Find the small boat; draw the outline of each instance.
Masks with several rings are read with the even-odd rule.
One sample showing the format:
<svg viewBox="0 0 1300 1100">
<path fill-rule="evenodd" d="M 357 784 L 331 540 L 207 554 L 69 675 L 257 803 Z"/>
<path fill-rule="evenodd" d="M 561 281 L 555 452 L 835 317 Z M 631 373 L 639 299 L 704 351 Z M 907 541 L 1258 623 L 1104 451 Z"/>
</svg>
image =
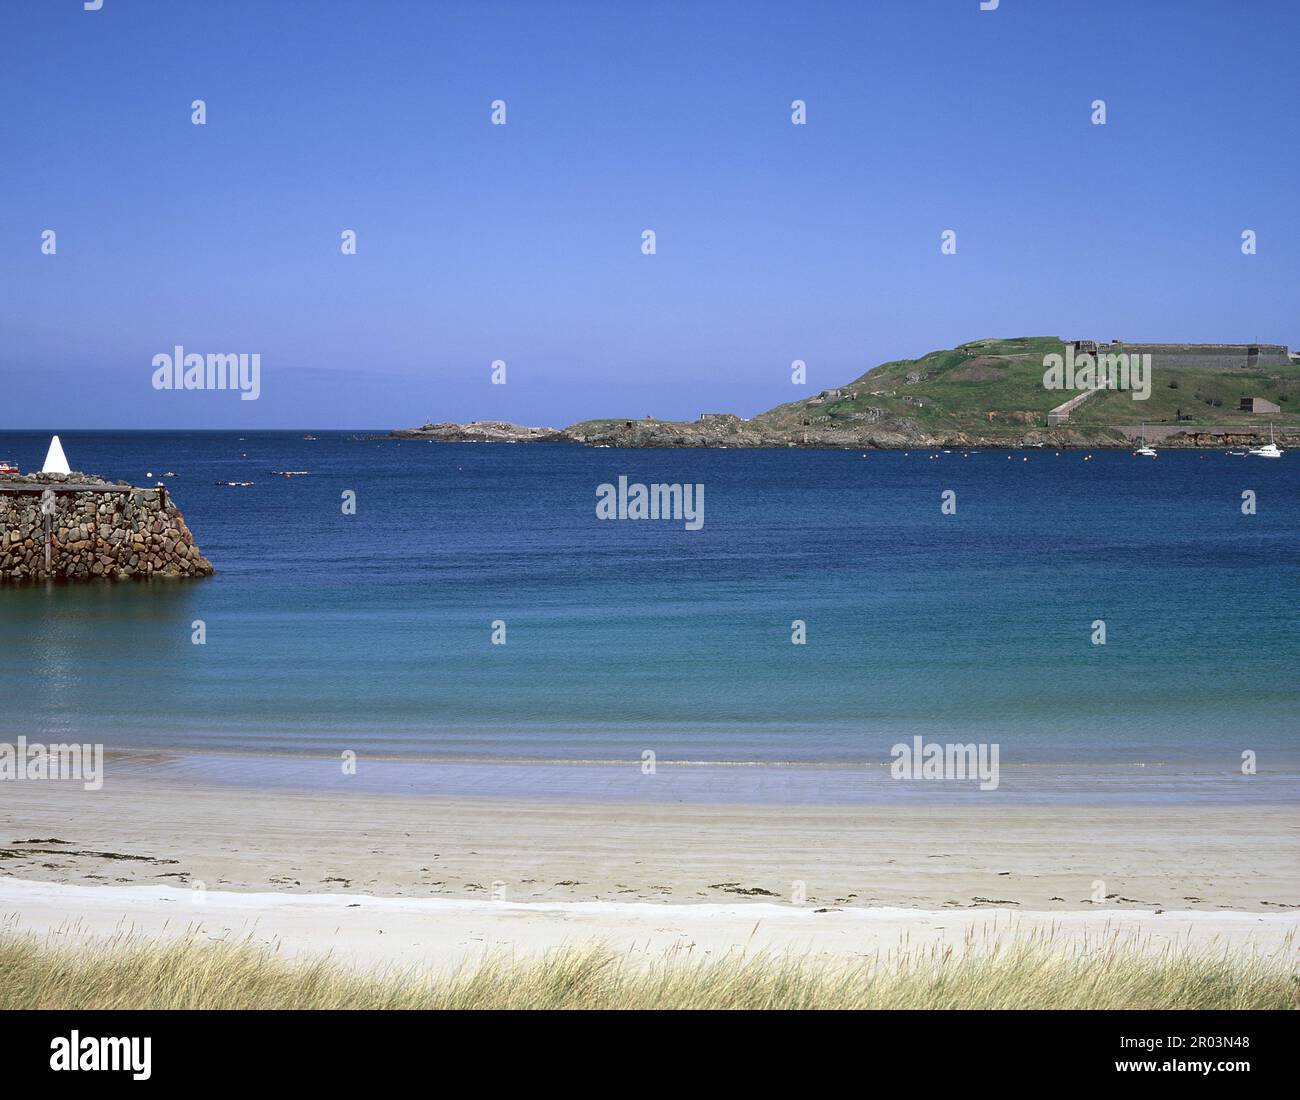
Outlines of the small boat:
<svg viewBox="0 0 1300 1100">
<path fill-rule="evenodd" d="M 7 461 L 0 461 L 0 475 L 12 474 L 16 475 L 20 474 L 20 470 L 17 465 Z"/>
<path fill-rule="evenodd" d="M 249 481 L 225 481 L 217 480 L 214 484 L 221 487 L 251 487 L 256 483 Z"/>
<path fill-rule="evenodd" d="M 1275 444 L 1273 434 L 1273 425 L 1270 423 L 1270 443 L 1251 449 L 1247 452 L 1248 456 L 1271 458 L 1276 459 L 1282 457 L 1283 451 Z"/>
<path fill-rule="evenodd" d="M 302 470 L 279 470 L 270 472 L 275 476 L 280 476 L 287 479 L 295 477 L 308 475 L 310 471 Z"/>
<path fill-rule="evenodd" d="M 309 441 L 318 441 L 318 437 L 310 434 L 306 434 L 302 436 L 302 440 Z"/>
<path fill-rule="evenodd" d="M 1134 456 L 1154 458 L 1158 457 L 1157 452 L 1152 448 L 1146 444 L 1145 435 L 1145 426 L 1143 423 L 1142 428 L 1142 446 L 1133 452 Z"/>
</svg>

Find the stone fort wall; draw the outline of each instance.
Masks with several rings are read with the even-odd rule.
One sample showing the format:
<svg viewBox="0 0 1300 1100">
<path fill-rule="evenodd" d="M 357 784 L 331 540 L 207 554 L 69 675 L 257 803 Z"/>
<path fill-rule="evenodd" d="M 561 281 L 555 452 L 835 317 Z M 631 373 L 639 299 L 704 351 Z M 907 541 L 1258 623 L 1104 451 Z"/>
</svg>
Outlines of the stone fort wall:
<svg viewBox="0 0 1300 1100">
<path fill-rule="evenodd" d="M 1094 354 L 1120 353 L 1152 355 L 1152 368 L 1188 368 L 1226 370 L 1243 370 L 1259 367 L 1285 366 L 1290 363 L 1288 346 L 1283 345 L 1261 344 L 1152 344 L 1144 343 L 1073 341 L 1076 354 L 1085 351 Z"/>
</svg>

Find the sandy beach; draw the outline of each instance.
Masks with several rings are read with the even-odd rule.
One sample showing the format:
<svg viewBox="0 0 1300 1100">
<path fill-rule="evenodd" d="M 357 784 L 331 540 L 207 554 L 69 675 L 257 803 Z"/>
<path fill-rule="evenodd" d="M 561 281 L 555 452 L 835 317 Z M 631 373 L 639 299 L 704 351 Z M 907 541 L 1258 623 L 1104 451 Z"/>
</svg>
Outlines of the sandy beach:
<svg viewBox="0 0 1300 1100">
<path fill-rule="evenodd" d="M 0 809 L 0 913 L 7 929 L 77 938 L 129 931 L 275 943 L 288 954 L 330 952 L 354 961 L 454 962 L 489 950 L 527 955 L 563 944 L 602 942 L 630 952 L 760 950 L 853 956 L 935 946 L 987 946 L 1036 935 L 1084 951 L 1112 936 L 1152 949 L 1174 943 L 1219 944 L 1274 954 L 1292 952 L 1300 917 L 1300 828 L 1288 806 L 938 805 L 919 807 L 645 803 L 245 789 L 184 781 L 136 768 L 94 792 L 56 783 L 7 785 Z"/>
<path fill-rule="evenodd" d="M 1116 946 L 1142 953 L 1187 947 L 1239 952 L 1294 964 L 1300 914 L 1125 911 L 1022 913 L 1002 908 L 948 912 L 890 908 L 817 909 L 767 903 L 667 905 L 629 902 L 497 902 L 381 897 L 366 895 L 205 892 L 158 886 L 84 887 L 0 878 L 0 930 L 34 933 L 59 946 L 104 942 L 124 934 L 162 940 L 191 935 L 204 942 L 241 943 L 272 948 L 283 958 L 327 956 L 346 965 L 364 968 L 393 965 L 447 968 L 500 955 L 524 961 L 556 948 L 606 946 L 629 958 L 646 960 L 764 954 L 834 959 L 937 957 L 947 950 L 984 954 L 1037 941 L 1065 955 L 1085 955 Z"/>
</svg>

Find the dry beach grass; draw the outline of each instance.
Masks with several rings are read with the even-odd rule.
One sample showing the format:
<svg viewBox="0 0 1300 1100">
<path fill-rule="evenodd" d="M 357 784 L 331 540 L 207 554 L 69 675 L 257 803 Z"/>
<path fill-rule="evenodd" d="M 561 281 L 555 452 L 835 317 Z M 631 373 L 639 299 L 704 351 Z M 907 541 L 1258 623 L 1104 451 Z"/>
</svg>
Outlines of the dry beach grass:
<svg viewBox="0 0 1300 1100">
<path fill-rule="evenodd" d="M 326 956 L 289 961 L 263 946 L 204 943 L 191 938 L 168 941 L 122 936 L 100 943 L 67 948 L 33 936 L 0 935 L 0 1009 L 222 1009 L 226 1008 L 355 1009 L 1009 1009 L 1292 1009 L 1300 1007 L 1300 986 L 1295 972 L 1276 962 L 1238 953 L 1183 949 L 1145 956 L 1118 944 L 1084 955 L 1063 954 L 1042 941 L 984 956 L 924 951 L 892 960 L 827 961 L 792 955 L 737 955 L 704 961 L 683 951 L 646 963 L 601 947 L 556 950 L 539 959 L 517 961 L 501 954 L 442 971 L 398 967 L 366 972 L 346 967 Z"/>
</svg>

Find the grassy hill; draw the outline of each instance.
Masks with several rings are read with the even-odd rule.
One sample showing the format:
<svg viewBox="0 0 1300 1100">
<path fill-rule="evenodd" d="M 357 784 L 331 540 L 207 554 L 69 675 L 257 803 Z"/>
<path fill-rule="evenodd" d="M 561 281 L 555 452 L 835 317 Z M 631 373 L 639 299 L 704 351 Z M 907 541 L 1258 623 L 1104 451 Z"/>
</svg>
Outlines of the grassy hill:
<svg viewBox="0 0 1300 1100">
<path fill-rule="evenodd" d="M 1134 402 L 1129 395 L 1115 392 L 1100 393 L 1082 405 L 1070 421 L 1082 425 L 1098 425 L 1136 422 L 1232 425 L 1254 425 L 1270 419 L 1278 425 L 1295 425 L 1300 414 L 1300 364 L 1263 370 L 1218 371 L 1189 368 L 1172 368 L 1165 371 L 1156 370 L 1150 397 L 1145 401 Z M 1280 406 L 1281 413 L 1262 416 L 1238 411 L 1239 399 L 1246 396 L 1265 398 Z"/>
<path fill-rule="evenodd" d="M 937 441 L 957 435 L 989 439 L 1047 432 L 1046 413 L 1074 395 L 1074 391 L 1048 390 L 1043 385 L 1045 355 L 1066 353 L 1063 341 L 1055 336 L 977 340 L 912 359 L 885 363 L 844 386 L 761 414 L 752 421 L 774 429 L 859 430 L 865 427 L 914 429 Z M 1050 431 L 1065 442 L 1075 435 L 1106 434 L 1106 430 L 1140 423 L 1254 429 L 1273 421 L 1281 430 L 1300 428 L 1300 364 L 1249 370 L 1218 370 L 1155 363 L 1149 399 L 1138 401 L 1127 391 L 1103 391 L 1082 404 L 1064 426 Z M 1265 417 L 1238 411 L 1240 397 L 1264 397 L 1280 405 L 1281 413 Z"/>
</svg>

